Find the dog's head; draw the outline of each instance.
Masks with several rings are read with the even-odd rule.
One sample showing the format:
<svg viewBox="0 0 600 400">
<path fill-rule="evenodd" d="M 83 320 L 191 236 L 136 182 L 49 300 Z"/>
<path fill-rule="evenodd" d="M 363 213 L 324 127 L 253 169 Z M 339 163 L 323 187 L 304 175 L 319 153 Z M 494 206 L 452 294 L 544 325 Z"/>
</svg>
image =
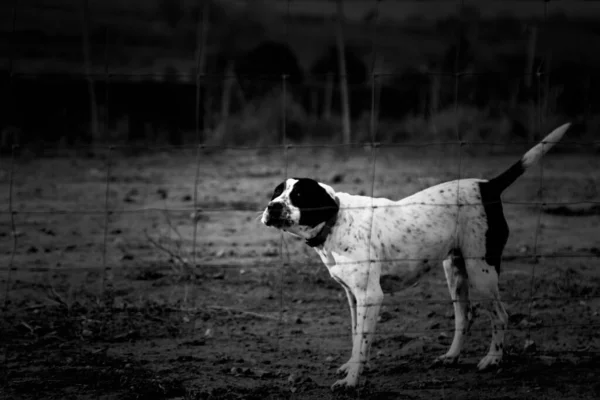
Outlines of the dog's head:
<svg viewBox="0 0 600 400">
<path fill-rule="evenodd" d="M 275 189 L 271 199 L 262 216 L 262 224 L 307 237 L 312 232 L 337 215 L 339 209 L 334 190 L 327 185 L 308 178 L 291 178 L 279 184 Z"/>
</svg>

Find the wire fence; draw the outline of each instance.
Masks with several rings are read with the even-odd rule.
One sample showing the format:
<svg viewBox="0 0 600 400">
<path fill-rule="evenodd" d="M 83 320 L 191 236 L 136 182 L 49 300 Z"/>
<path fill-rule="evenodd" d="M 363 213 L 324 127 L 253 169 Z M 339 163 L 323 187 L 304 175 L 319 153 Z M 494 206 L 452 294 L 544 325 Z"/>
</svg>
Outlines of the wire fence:
<svg viewBox="0 0 600 400">
<path fill-rule="evenodd" d="M 203 142 L 201 138 L 205 137 L 200 114 L 205 107 L 199 94 L 206 83 L 217 76 L 200 72 L 204 39 L 199 35 L 195 61 L 197 74 L 194 79 L 196 97 L 194 135 L 197 142 L 191 145 L 152 145 L 140 147 L 150 150 L 182 150 L 194 152 L 195 161 L 191 207 L 165 208 L 151 206 L 119 210 L 111 206 L 111 191 L 115 181 L 114 164 L 121 157 L 118 150 L 132 146 L 125 144 L 114 145 L 94 144 L 93 149 L 102 153 L 104 166 L 103 177 L 104 184 L 102 208 L 94 209 L 84 205 L 79 209 L 58 209 L 40 210 L 24 206 L 15 199 L 15 189 L 20 160 L 20 147 L 15 145 L 7 163 L 6 186 L 8 190 L 6 207 L 0 214 L 8 217 L 10 248 L 0 268 L 4 275 L 4 312 L 7 317 L 28 309 L 16 309 L 11 298 L 17 275 L 28 272 L 54 272 L 56 268 L 50 265 L 28 265 L 19 261 L 20 253 L 19 219 L 29 215 L 48 216 L 98 216 L 103 218 L 101 236 L 100 261 L 97 266 L 90 262 L 77 266 L 60 268 L 61 273 L 101 271 L 102 295 L 109 319 L 126 310 L 115 307 L 115 275 L 128 267 L 111 261 L 109 241 L 112 219 L 120 215 L 156 211 L 171 213 L 200 213 L 220 215 L 234 212 L 257 213 L 262 211 L 266 205 L 240 207 L 204 206 L 200 198 L 203 162 L 206 151 L 231 149 L 253 151 L 260 150 L 281 151 L 282 175 L 279 180 L 290 178 L 290 152 L 296 149 L 363 149 L 368 155 L 368 164 L 365 168 L 369 181 L 367 196 L 375 197 L 380 149 L 403 148 L 410 149 L 427 148 L 432 146 L 453 147 L 458 148 L 458 157 L 456 161 L 457 185 L 465 178 L 464 169 L 465 146 L 507 144 L 502 141 L 464 139 L 458 122 L 454 127 L 455 139 L 448 140 L 399 143 L 379 141 L 376 135 L 379 85 L 380 79 L 394 75 L 375 71 L 378 38 L 377 23 L 381 1 L 373 1 L 374 18 L 371 22 L 372 72 L 369 78 L 370 96 L 369 135 L 367 140 L 322 144 L 304 144 L 291 141 L 288 137 L 288 109 L 286 105 L 290 89 L 289 74 L 278 76 L 281 94 L 281 136 L 278 144 L 244 145 L 212 144 Z M 534 234 L 531 249 L 525 254 L 505 254 L 504 262 L 528 262 L 531 268 L 527 290 L 511 297 L 510 302 L 526 304 L 526 320 L 535 320 L 532 307 L 538 301 L 592 301 L 600 297 L 597 292 L 536 295 L 536 285 L 540 279 L 539 260 L 578 260 L 593 267 L 600 255 L 596 252 L 585 253 L 574 251 L 564 252 L 539 249 L 543 210 L 551 206 L 600 206 L 600 200 L 581 200 L 559 201 L 544 198 L 545 175 L 543 161 L 538 183 L 539 198 L 535 201 L 503 201 L 507 205 L 535 207 L 535 225 L 529 227 Z M 282 232 L 278 247 L 279 260 L 260 260 L 260 268 L 278 273 L 278 309 L 274 316 L 276 345 L 278 349 L 282 346 L 280 340 L 293 339 L 296 335 L 284 329 L 289 322 L 285 311 L 288 301 L 285 282 L 288 274 L 297 267 L 324 268 L 318 259 L 294 259 L 287 240 Z M 194 221 L 190 237 L 184 239 L 189 243 L 189 259 L 179 260 L 191 267 L 205 270 L 253 268 L 247 260 L 211 263 L 197 260 L 199 239 L 205 234 Z M 528 341 L 533 331 L 548 329 L 597 329 L 600 323 L 591 316 L 589 321 L 572 323 L 560 321 L 507 327 L 508 331 L 525 331 Z M 448 72 L 429 73 L 454 79 L 453 103 L 456 110 L 460 104 L 461 79 L 467 75 L 476 76 L 479 72 Z M 126 75 L 112 74 L 107 63 L 101 75 L 90 71 L 84 75 L 86 79 L 103 80 L 110 86 L 110 81 Z M 599 351 L 594 348 L 573 348 L 547 352 L 553 354 L 565 353 L 594 357 Z M 414 298 L 420 307 L 453 304 L 450 299 Z M 442 327 L 424 330 L 405 328 L 403 334 L 433 335 L 449 329 Z M 310 334 L 319 339 L 331 338 L 348 339 L 347 331 L 321 333 L 315 331 Z M 370 253 L 365 260 L 352 261 L 369 267 L 376 261 L 383 264 L 421 260 L 393 259 L 372 261 Z M 178 305 L 164 310 L 173 313 L 199 313 L 211 309 L 188 308 Z M 14 0 L 12 12 L 12 34 L 18 25 L 20 2 Z M 599 145 L 600 140 L 565 140 L 567 144 L 582 146 Z M 254 312 L 250 309 L 236 309 L 223 307 L 231 312 L 240 312 L 264 318 L 271 318 L 265 313 Z M 16 71 L 12 57 L 8 62 L 9 79 L 26 76 Z M 531 75 L 539 83 L 538 88 L 543 87 L 544 73 L 538 72 Z M 233 342 L 245 334 L 229 331 L 226 337 Z M 539 2 L 545 17 L 552 2 Z M 461 211 L 471 205 L 457 203 L 458 209 L 456 227 Z M 291 5 L 300 1 L 287 0 L 288 21 Z M 342 313 L 347 312 L 336 303 L 330 307 Z M 373 218 L 371 218 L 368 243 L 373 232 Z M 461 50 L 459 44 L 455 53 L 458 64 Z M 4 360 L 8 360 L 8 346 L 4 346 L 5 351 Z M 111 109 L 108 101 L 105 124 Z M 527 140 L 519 144 L 534 144 L 535 140 Z M 61 294 L 54 292 L 54 300 L 61 299 Z M 543 102 L 539 91 L 536 104 Z M 489 332 L 487 326 L 475 330 Z M 249 75 L 251 79 L 262 79 L 257 75 Z M 427 204 L 431 206 L 448 206 L 448 204 Z M 77 321 L 78 315 L 67 317 Z M 220 310 L 216 304 L 211 311 Z M 127 312 L 137 309 L 132 305 Z M 434 260 L 440 266 L 443 260 Z M 460 1 L 456 7 L 465 6 Z M 204 32 L 201 25 L 198 32 Z M 393 301 L 388 306 L 397 304 Z M 142 75 L 135 76 L 144 79 Z"/>
</svg>

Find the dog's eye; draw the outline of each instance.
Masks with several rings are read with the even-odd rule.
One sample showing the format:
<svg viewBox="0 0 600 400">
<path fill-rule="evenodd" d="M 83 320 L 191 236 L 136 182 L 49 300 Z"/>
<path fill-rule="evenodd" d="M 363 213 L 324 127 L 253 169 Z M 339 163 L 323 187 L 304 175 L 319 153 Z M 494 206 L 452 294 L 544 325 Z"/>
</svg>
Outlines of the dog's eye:
<svg viewBox="0 0 600 400">
<path fill-rule="evenodd" d="M 284 187 L 284 185 L 283 184 L 279 184 L 275 189 L 271 199 L 272 200 L 279 196 L 283 193 Z"/>
</svg>

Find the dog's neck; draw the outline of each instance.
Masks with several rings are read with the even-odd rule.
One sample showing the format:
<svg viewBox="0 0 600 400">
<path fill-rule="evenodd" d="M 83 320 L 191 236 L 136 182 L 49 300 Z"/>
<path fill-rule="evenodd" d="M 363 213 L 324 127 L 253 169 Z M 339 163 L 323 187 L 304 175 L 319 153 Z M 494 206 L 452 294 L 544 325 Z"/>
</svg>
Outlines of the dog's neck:
<svg viewBox="0 0 600 400">
<path fill-rule="evenodd" d="M 339 209 L 330 219 L 326 221 L 322 228 L 318 231 L 316 235 L 310 238 L 305 239 L 306 244 L 311 247 L 319 247 L 323 245 L 331 231 L 337 220 L 339 212 Z M 335 196 L 335 200 L 339 208 L 339 199 Z"/>
</svg>

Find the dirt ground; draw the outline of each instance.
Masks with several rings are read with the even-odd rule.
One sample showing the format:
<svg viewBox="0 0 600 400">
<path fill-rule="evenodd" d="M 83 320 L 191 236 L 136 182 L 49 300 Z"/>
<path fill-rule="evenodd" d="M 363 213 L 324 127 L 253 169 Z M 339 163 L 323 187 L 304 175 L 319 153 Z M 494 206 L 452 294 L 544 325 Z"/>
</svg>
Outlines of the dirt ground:
<svg viewBox="0 0 600 400">
<path fill-rule="evenodd" d="M 511 229 L 501 276 L 501 292 L 510 316 L 506 358 L 500 369 L 478 374 L 475 367 L 489 346 L 490 324 L 483 315 L 473 325 L 461 363 L 452 367 L 432 367 L 432 360 L 445 352 L 453 336 L 453 315 L 441 267 L 413 286 L 386 297 L 372 352 L 371 369 L 363 376 L 364 387 L 353 393 L 332 393 L 329 386 L 337 379 L 335 371 L 351 354 L 349 312 L 343 291 L 328 275 L 317 256 L 299 240 L 263 226 L 257 218 L 277 184 L 287 176 L 310 176 L 331 184 L 336 190 L 399 198 L 436 183 L 462 176 L 490 178 L 507 168 L 521 153 L 491 154 L 490 149 L 438 147 L 431 148 L 360 148 L 343 155 L 332 149 L 290 148 L 285 158 L 280 150 L 172 150 L 144 156 L 116 156 L 116 152 L 34 159 L 21 155 L 14 164 L 12 199 L 9 203 L 10 158 L 0 158 L 0 275 L 0 294 L 5 305 L 1 322 L 2 398 L 13 399 L 130 399 L 137 398 L 234 399 L 450 398 L 503 399 L 595 399 L 600 397 L 600 267 L 600 212 L 594 202 L 600 201 L 600 156 L 573 154 L 566 146 L 546 156 L 541 170 L 535 167 L 504 193 L 505 210 Z M 194 214 L 194 180 L 198 174 L 197 210 Z M 541 208 L 533 203 L 541 198 L 546 204 Z"/>
</svg>

